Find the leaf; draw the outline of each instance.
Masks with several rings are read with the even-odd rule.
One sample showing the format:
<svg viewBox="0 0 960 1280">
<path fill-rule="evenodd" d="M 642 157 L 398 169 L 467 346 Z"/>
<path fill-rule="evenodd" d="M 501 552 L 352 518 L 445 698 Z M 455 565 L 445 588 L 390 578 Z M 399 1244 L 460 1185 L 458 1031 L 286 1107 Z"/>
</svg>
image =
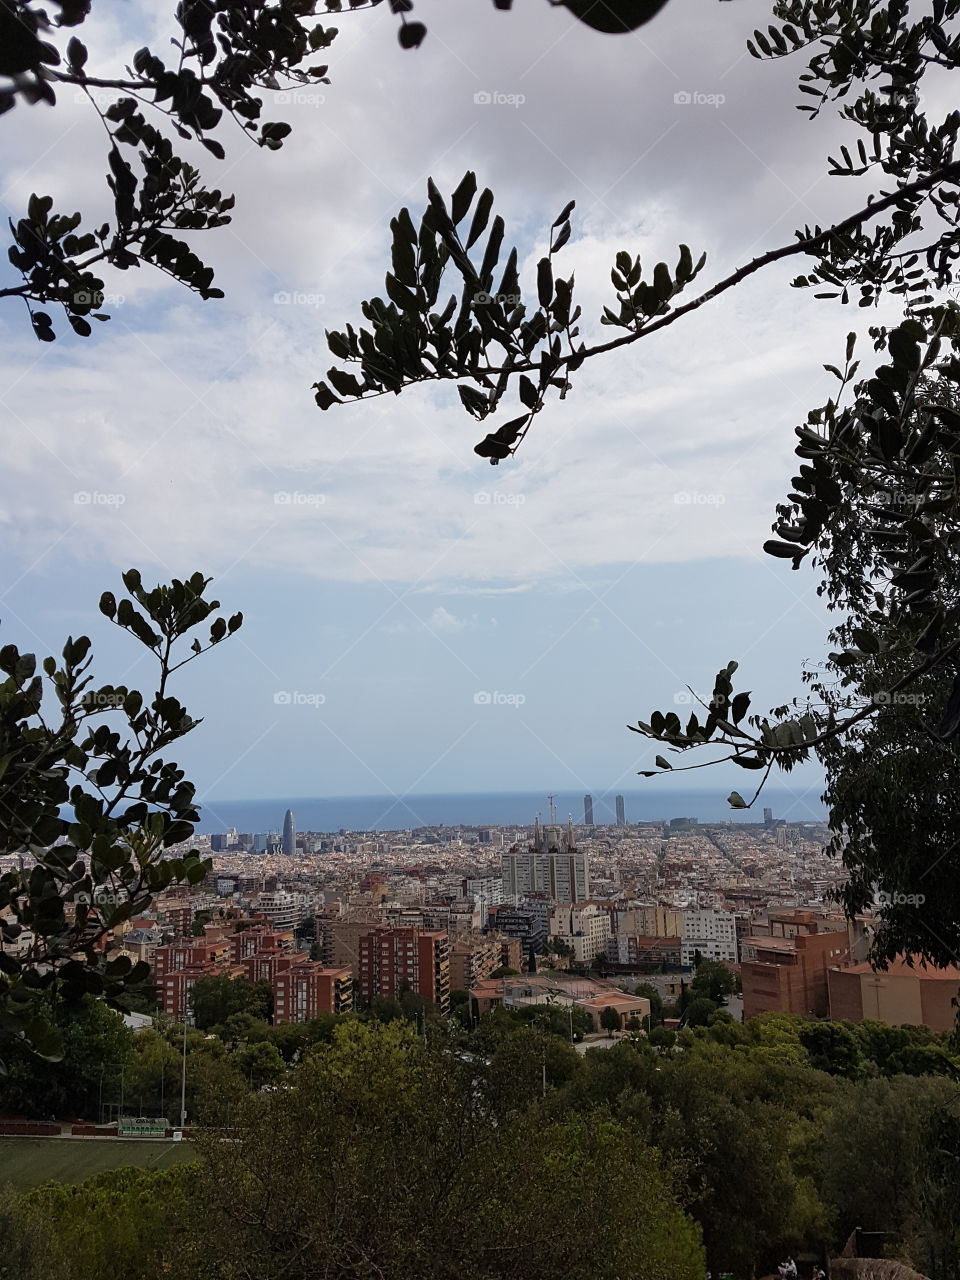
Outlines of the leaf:
<svg viewBox="0 0 960 1280">
<path fill-rule="evenodd" d="M 657 767 L 663 770 L 672 770 L 672 765 L 666 758 L 658 754 L 655 758 L 655 763 Z"/>
<path fill-rule="evenodd" d="M 32 1019 L 24 1029 L 24 1036 L 34 1051 L 39 1057 L 52 1062 L 61 1061 L 64 1055 L 62 1039 L 59 1031 L 40 1016 Z"/>
<path fill-rule="evenodd" d="M 565 223 L 551 246 L 551 253 L 555 253 L 566 244 L 570 237 L 570 227 L 569 223 Z"/>
<path fill-rule="evenodd" d="M 550 259 L 545 257 L 538 264 L 537 273 L 538 297 L 541 307 L 548 309 L 553 297 L 553 274 Z"/>
<path fill-rule="evenodd" d="M 494 199 L 493 193 L 489 188 L 485 188 L 479 197 L 470 228 L 465 246 L 469 250 L 474 245 L 485 229 L 488 222 Z"/>
<path fill-rule="evenodd" d="M 731 808 L 738 809 L 743 809 L 747 808 L 746 803 L 738 792 L 732 791 L 728 797 L 727 802 Z"/>
<path fill-rule="evenodd" d="M 733 698 L 731 709 L 731 718 L 734 724 L 739 724 L 750 705 L 750 692 L 744 692 L 737 695 Z"/>
<path fill-rule="evenodd" d="M 400 27 L 398 34 L 399 43 L 403 49 L 418 48 L 427 34 L 427 30 L 424 24 L 420 22 L 409 22 Z"/>
<path fill-rule="evenodd" d="M 576 204 L 575 199 L 571 199 L 551 225 L 551 229 L 558 227 L 568 220 L 569 216 Z"/>
<path fill-rule="evenodd" d="M 532 409 L 537 406 L 539 397 L 536 387 L 530 378 L 526 375 L 521 375 L 519 381 L 519 396 L 522 403 L 528 408 Z"/>
<path fill-rule="evenodd" d="M 451 216 L 454 224 L 458 224 L 466 215 L 477 191 L 477 180 L 474 172 L 468 171 L 454 192 L 451 201 Z"/>
<path fill-rule="evenodd" d="M 68 62 L 72 70 L 77 71 L 81 70 L 85 64 L 88 56 L 87 49 L 80 40 L 72 36 L 67 45 L 67 56 Z"/>
</svg>

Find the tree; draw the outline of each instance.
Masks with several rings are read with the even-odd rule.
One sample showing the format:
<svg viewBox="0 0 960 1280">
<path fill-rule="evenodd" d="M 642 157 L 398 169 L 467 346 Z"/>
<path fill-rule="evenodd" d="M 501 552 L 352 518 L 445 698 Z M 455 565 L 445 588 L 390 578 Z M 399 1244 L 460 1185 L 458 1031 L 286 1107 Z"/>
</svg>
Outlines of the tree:
<svg viewBox="0 0 960 1280">
<path fill-rule="evenodd" d="M 282 1078 L 287 1070 L 284 1061 L 276 1045 L 264 1042 L 258 1042 L 240 1047 L 232 1056 L 232 1060 L 238 1070 L 249 1083 L 251 1089 L 258 1090 L 270 1085 L 276 1085 Z"/>
<path fill-rule="evenodd" d="M 216 1025 L 225 1024 L 232 1015 L 248 1014 L 255 1018 L 267 1019 L 270 1009 L 270 984 L 262 981 L 254 983 L 244 977 L 233 978 L 223 974 L 209 974 L 198 978 L 191 987 L 190 1000 L 195 1026 L 201 1030 L 207 1030 Z"/>
<path fill-rule="evenodd" d="M 691 994 L 695 997 L 705 997 L 718 1006 L 724 1005 L 727 997 L 737 991 L 737 979 L 731 970 L 720 962 L 708 960 L 700 957 L 690 987 Z"/>
<path fill-rule="evenodd" d="M 803 1025 L 799 1033 L 800 1042 L 808 1053 L 812 1066 L 819 1070 L 856 1080 L 865 1074 L 866 1064 L 856 1036 L 850 1026 L 837 1022 L 808 1022 Z"/>
<path fill-rule="evenodd" d="M 203 598 L 210 581 L 201 574 L 147 590 L 137 569 L 122 575 L 129 597 L 103 593 L 99 609 L 110 621 L 140 642 L 155 658 L 160 672 L 152 699 L 122 685 L 93 686 L 89 637 L 67 638 L 61 661 L 47 656 L 38 675 L 36 657 L 7 644 L 0 653 L 0 760 L 0 849 L 21 854 L 20 867 L 0 877 L 0 1061 L 12 1040 L 23 1039 L 51 1060 L 62 1052 L 57 1035 L 38 1010 L 41 994 L 55 990 L 59 999 L 74 1004 L 89 992 L 122 1007 L 125 987 L 143 983 L 149 967 L 99 949 L 113 929 L 148 907 L 153 894 L 174 883 L 198 884 L 208 868 L 195 851 L 172 857 L 167 852 L 189 839 L 198 816 L 194 803 L 195 788 L 164 752 L 197 725 L 169 689 L 173 674 L 240 628 L 243 616 L 213 617 L 206 645 L 195 637 L 184 655 L 179 644 L 218 611 L 220 602 Z"/>
<path fill-rule="evenodd" d="M 206 1245 L 207 1274 L 244 1269 L 267 1280 L 296 1275 L 364 1273 L 440 1280 L 455 1273 L 481 1280 L 544 1280 L 560 1274 L 698 1280 L 704 1269 L 695 1227 L 678 1207 L 670 1179 L 657 1155 L 638 1137 L 602 1116 L 552 1116 L 538 1108 L 490 1112 L 486 1101 L 498 1095 L 483 1083 L 488 1069 L 479 1059 L 467 1060 L 442 1040 L 426 1045 L 400 1020 L 389 1025 L 351 1021 L 338 1026 L 333 1043 L 310 1055 L 289 1077 L 290 1088 L 248 1096 L 234 1143 L 201 1135 L 198 1222 L 207 1228 L 185 1243 Z M 509 1039 L 518 1053 L 526 1049 L 530 1069 L 514 1058 L 520 1079 L 540 1078 L 541 1047 L 534 1032 Z M 528 1203 L 508 1190 L 518 1184 L 539 1187 L 536 1221 L 531 1220 Z M 577 1065 L 577 1055 L 561 1042 L 560 1047 Z M 213 1239 L 208 1222 L 224 1226 Z"/>
<path fill-rule="evenodd" d="M 600 1026 L 612 1036 L 614 1032 L 620 1030 L 620 1016 L 614 1008 L 607 1006 L 601 1011 L 600 1018 Z"/>
<path fill-rule="evenodd" d="M 57 1035 L 62 1046 L 62 1055 L 56 1061 L 38 1057 L 24 1040 L 9 1045 L 5 1074 L 0 1077 L 0 1112 L 40 1119 L 81 1117 L 99 1122 L 99 1103 L 119 1104 L 122 1094 L 129 1098 L 136 1096 L 132 1089 L 127 1093 L 125 1074 L 134 1057 L 134 1035 L 124 1024 L 120 1015 L 89 995 L 68 1006 L 48 995 L 38 1006 L 37 1016 L 43 1016 Z"/>
<path fill-rule="evenodd" d="M 807 265 L 792 285 L 867 309 L 887 295 L 902 300 L 902 322 L 867 330 L 880 363 L 872 376 L 857 379 L 857 333 L 850 333 L 843 356 L 825 367 L 840 387 L 796 429 L 799 468 L 763 549 L 797 569 L 806 557 L 822 571 L 821 591 L 853 624 L 835 664 L 861 694 L 851 705 L 794 699 L 764 715 L 749 714 L 751 693 L 734 689 L 735 661 L 722 667 L 684 726 L 675 712 L 657 712 L 629 727 L 665 748 L 644 776 L 701 767 L 667 758 L 711 747 L 709 763 L 729 761 L 759 777 L 755 795 L 730 794 L 731 808 L 749 808 L 773 769 L 790 770 L 816 753 L 828 764 L 883 718 L 892 700 L 912 698 L 925 682 L 934 695 L 922 704 L 915 735 L 926 734 L 933 763 L 952 769 L 960 725 L 960 596 L 955 579 L 960 532 L 960 500 L 953 480 L 960 443 L 960 308 L 942 297 L 954 280 L 960 239 L 956 210 L 960 171 L 955 149 L 960 117 L 931 118 L 924 104 L 924 76 L 960 69 L 960 6 L 949 0 L 914 19 L 908 9 L 840 0 L 782 0 L 773 7 L 777 24 L 755 34 L 747 49 L 757 58 L 806 57 L 799 85 L 813 120 L 838 102 L 850 137 L 830 163 L 832 175 L 865 179 L 870 192 L 833 225 L 800 228 L 791 242 L 774 247 L 697 293 L 707 257 L 681 244 L 676 264 L 645 265 L 627 250 L 618 254 L 611 274 L 616 297 L 599 321 L 621 332 L 607 342 L 582 339 L 572 276 L 561 275 L 558 256 L 571 236 L 573 201 L 566 204 L 545 234 L 535 281 L 521 282 L 515 248 L 504 254 L 506 226 L 493 212 L 494 194 L 469 171 L 447 199 L 431 180 L 419 225 L 405 208 L 393 220 L 391 265 L 383 297 L 363 302 L 364 326 L 329 331 L 328 348 L 337 362 L 314 387 L 319 408 L 395 392 L 422 381 L 454 381 L 466 413 L 485 424 L 515 396 L 517 403 L 475 448 L 494 465 L 512 456 L 554 396 L 566 396 L 581 365 L 659 332 L 775 263 L 803 255 Z M 848 823 L 837 817 L 835 849 L 854 871 L 847 901 L 862 900 L 866 877 L 879 869 L 882 889 L 900 892 L 895 838 L 865 865 L 870 806 L 861 802 L 850 848 L 844 841 Z M 910 912 L 900 912 L 891 937 L 933 956 L 936 945 Z M 899 799 L 904 785 L 934 803 L 935 781 L 919 786 L 920 764 L 912 760 L 886 795 Z M 889 650 L 897 656 L 895 679 L 870 688 L 875 656 Z M 861 785 L 871 752 L 847 792 L 846 811 L 875 790 Z M 884 746 L 905 740 L 895 719 L 886 719 Z M 956 897 L 947 909 L 960 920 Z"/>
<path fill-rule="evenodd" d="M 712 1000 L 701 996 L 694 996 L 687 1005 L 684 1011 L 683 1017 L 685 1025 L 692 1027 L 704 1027 L 708 1025 L 712 1017 L 717 1012 L 717 1006 Z"/>
</svg>

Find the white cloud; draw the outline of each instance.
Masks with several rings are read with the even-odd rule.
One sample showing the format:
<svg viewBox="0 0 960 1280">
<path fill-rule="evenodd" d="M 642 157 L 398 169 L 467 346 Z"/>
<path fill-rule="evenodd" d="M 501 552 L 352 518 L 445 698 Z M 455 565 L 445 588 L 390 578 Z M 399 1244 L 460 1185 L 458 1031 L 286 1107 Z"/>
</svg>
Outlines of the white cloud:
<svg viewBox="0 0 960 1280">
<path fill-rule="evenodd" d="M 200 564 L 221 575 L 240 564 L 344 581 L 403 582 L 416 592 L 454 595 L 528 590 L 531 582 L 576 575 L 602 565 L 756 555 L 791 472 L 792 427 L 830 387 L 819 363 L 835 359 L 853 315 L 785 289 L 792 270 L 760 277 L 657 336 L 581 368 L 568 399 L 545 410 L 518 457 L 493 470 L 471 452 L 486 429 L 466 417 L 449 388 L 419 389 L 320 415 L 309 387 L 328 365 L 322 331 L 359 317 L 360 299 L 380 290 L 388 260 L 388 220 L 404 200 L 418 213 L 428 172 L 448 190 L 470 166 L 495 189 L 511 235 L 526 252 L 528 284 L 550 220 L 575 195 L 574 236 L 558 264 L 576 272 L 585 334 L 608 340 L 596 317 L 612 295 L 608 272 L 618 248 L 674 262 L 680 240 L 711 252 L 703 283 L 839 206 L 837 190 L 822 178 L 826 139 L 794 112 L 796 61 L 759 65 L 743 55 L 744 38 L 768 11 L 762 0 L 706 7 L 693 32 L 676 4 L 640 37 L 621 40 L 590 34 L 561 11 L 500 13 L 480 2 L 453 18 L 448 5 L 420 0 L 431 36 L 416 55 L 398 50 L 389 13 L 342 15 L 323 104 L 279 109 L 295 118 L 296 132 L 281 153 L 271 156 L 236 138 L 225 166 L 203 161 L 212 178 L 239 195 L 235 224 L 197 242 L 229 292 L 226 302 L 203 304 L 143 268 L 107 283 L 126 297 L 92 339 L 40 346 L 24 333 L 20 311 L 4 310 L 0 392 L 12 428 L 0 488 L 0 515 L 12 554 L 25 566 L 48 553 L 126 565 L 133 560 L 177 573 Z M 98 123 L 71 102 L 53 112 L 17 107 L 19 136 L 4 123 L 15 153 L 8 201 L 15 207 L 30 189 L 58 191 L 67 206 L 101 199 L 102 144 Z M 91 51 L 102 39 L 128 55 L 138 41 L 107 21 L 89 29 Z M 680 89 L 725 95 L 718 108 L 673 102 Z M 473 102 L 483 89 L 526 97 L 520 107 Z M 440 607 L 429 625 L 450 632 L 468 624 Z M 275 301 L 279 291 L 304 297 L 303 303 Z"/>
</svg>

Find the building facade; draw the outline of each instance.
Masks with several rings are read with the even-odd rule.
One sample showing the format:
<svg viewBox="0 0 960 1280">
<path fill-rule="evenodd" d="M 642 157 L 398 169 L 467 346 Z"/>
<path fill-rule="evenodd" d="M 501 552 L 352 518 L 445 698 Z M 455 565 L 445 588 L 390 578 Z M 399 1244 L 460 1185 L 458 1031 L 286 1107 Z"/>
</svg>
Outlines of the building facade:
<svg viewBox="0 0 960 1280">
<path fill-rule="evenodd" d="M 443 1014 L 449 1010 L 450 974 L 450 942 L 446 932 L 409 928 L 393 928 L 377 926 L 359 939 L 359 992 L 367 1004 L 378 996 L 397 997 L 407 988 L 436 1004 Z"/>
</svg>

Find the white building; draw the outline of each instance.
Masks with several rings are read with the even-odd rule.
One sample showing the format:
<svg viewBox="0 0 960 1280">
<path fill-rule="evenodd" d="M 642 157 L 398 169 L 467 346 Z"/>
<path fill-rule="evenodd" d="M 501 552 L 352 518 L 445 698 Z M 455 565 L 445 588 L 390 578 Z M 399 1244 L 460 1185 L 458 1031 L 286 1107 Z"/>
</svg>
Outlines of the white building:
<svg viewBox="0 0 960 1280">
<path fill-rule="evenodd" d="M 485 924 L 489 909 L 498 905 L 504 901 L 503 882 L 502 877 L 492 876 L 466 878 L 464 882 L 464 897 L 473 899 L 478 909 L 481 921 Z"/>
<path fill-rule="evenodd" d="M 611 935 L 610 917 L 608 913 L 593 903 L 578 904 L 560 904 L 552 910 L 549 925 L 549 938 L 558 938 L 573 949 L 576 963 L 581 965 L 590 964 L 599 953 L 606 953 L 608 941 Z"/>
<path fill-rule="evenodd" d="M 682 912 L 681 965 L 693 966 L 697 952 L 706 960 L 736 963 L 738 959 L 736 917 L 732 912 L 691 909 Z"/>
<path fill-rule="evenodd" d="M 280 931 L 294 930 L 299 924 L 311 914 L 312 906 L 310 897 L 305 894 L 282 891 L 262 892 L 258 895 L 255 910 L 269 919 L 273 929 Z"/>
</svg>

